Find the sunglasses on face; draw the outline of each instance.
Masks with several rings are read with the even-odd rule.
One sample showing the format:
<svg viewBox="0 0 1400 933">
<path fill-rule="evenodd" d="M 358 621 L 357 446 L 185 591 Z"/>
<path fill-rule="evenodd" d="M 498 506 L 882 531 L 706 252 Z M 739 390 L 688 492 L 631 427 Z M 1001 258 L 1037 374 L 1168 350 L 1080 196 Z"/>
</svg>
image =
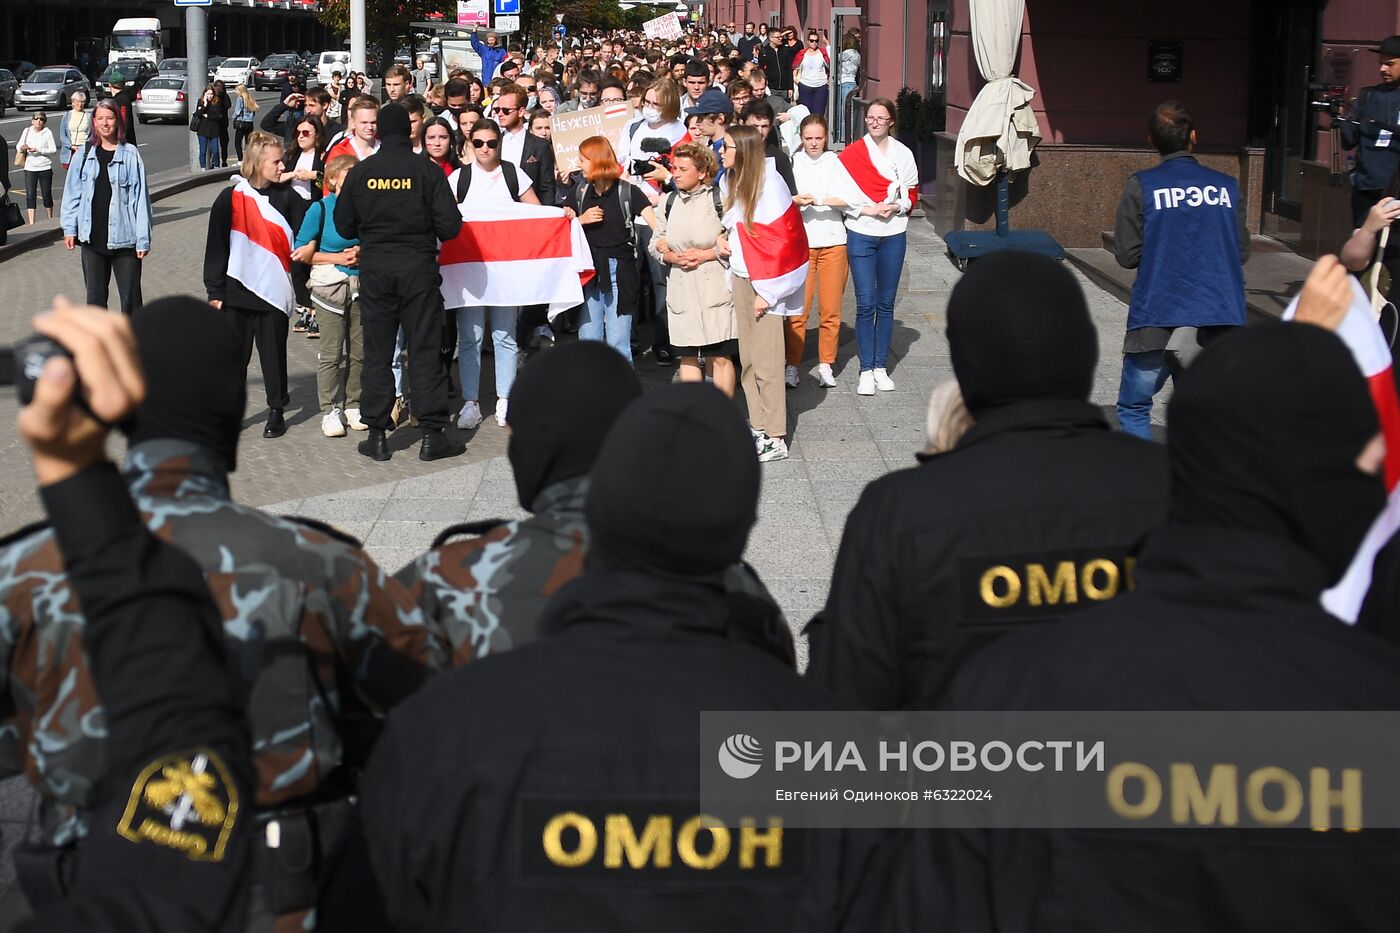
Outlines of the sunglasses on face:
<svg viewBox="0 0 1400 933">
<path fill-rule="evenodd" d="M 516 107 L 502 107 L 498 106 L 493 108 L 493 112 L 500 114 L 508 114 L 513 113 L 524 108 Z"/>
<path fill-rule="evenodd" d="M 297 137 L 314 137 L 314 132 L 309 130 L 299 130 L 295 133 Z"/>
<path fill-rule="evenodd" d="M 471 141 L 474 148 L 479 149 L 484 147 L 493 150 L 497 149 L 499 145 L 499 139 L 474 139 Z"/>
</svg>

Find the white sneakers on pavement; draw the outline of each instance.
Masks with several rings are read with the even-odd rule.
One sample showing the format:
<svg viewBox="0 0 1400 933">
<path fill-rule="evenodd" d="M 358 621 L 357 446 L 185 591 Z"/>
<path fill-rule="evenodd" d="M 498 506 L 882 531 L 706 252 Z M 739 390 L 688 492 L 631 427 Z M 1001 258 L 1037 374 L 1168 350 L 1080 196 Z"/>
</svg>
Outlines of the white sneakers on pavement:
<svg viewBox="0 0 1400 933">
<path fill-rule="evenodd" d="M 893 391 L 896 385 L 888 375 L 885 368 L 877 368 L 872 371 L 874 386 L 880 391 Z"/>
<path fill-rule="evenodd" d="M 360 431 L 364 431 L 368 430 L 368 425 L 362 421 L 360 408 L 349 408 L 344 410 L 344 415 L 346 424 L 351 430 Z"/>
<path fill-rule="evenodd" d="M 858 395 L 867 396 L 873 396 L 875 392 L 875 383 L 873 370 L 866 370 L 859 373 L 858 383 L 856 391 Z"/>
<path fill-rule="evenodd" d="M 456 421 L 457 428 L 461 430 L 473 430 L 481 424 L 483 419 L 478 402 L 474 401 L 465 401 Z"/>
<path fill-rule="evenodd" d="M 787 387 L 792 388 L 798 387 L 800 381 L 800 377 L 798 367 L 794 365 L 786 365 L 784 380 Z"/>
<path fill-rule="evenodd" d="M 758 432 L 755 437 L 756 450 L 759 462 L 768 462 L 785 459 L 789 456 L 789 450 L 783 438 L 771 438 L 766 433 Z"/>
<path fill-rule="evenodd" d="M 330 438 L 346 437 L 347 431 L 341 420 L 341 409 L 333 408 L 330 412 L 324 415 L 321 422 L 321 429 L 324 436 Z"/>
<path fill-rule="evenodd" d="M 834 388 L 837 384 L 830 364 L 824 363 L 819 364 L 817 376 L 819 386 L 823 388 Z"/>
<path fill-rule="evenodd" d="M 497 400 L 495 415 L 498 426 L 505 427 L 507 423 L 508 403 L 508 399 L 501 398 Z"/>
</svg>

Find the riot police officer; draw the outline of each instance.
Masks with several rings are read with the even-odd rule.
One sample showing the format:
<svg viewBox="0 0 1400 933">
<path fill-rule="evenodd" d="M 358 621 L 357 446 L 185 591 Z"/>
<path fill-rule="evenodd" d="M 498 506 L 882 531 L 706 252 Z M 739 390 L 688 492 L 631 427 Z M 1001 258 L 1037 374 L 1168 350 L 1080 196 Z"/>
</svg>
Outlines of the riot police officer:
<svg viewBox="0 0 1400 933">
<path fill-rule="evenodd" d="M 381 462 L 391 458 L 385 433 L 393 428 L 390 415 L 395 396 L 391 368 L 398 329 L 403 328 L 414 414 L 423 430 L 419 458 L 430 461 L 462 453 L 464 446 L 447 438 L 449 381 L 447 367 L 439 353 L 443 316 L 437 243 L 456 237 L 463 223 L 454 197 L 441 170 L 413 151 L 409 136 L 410 116 L 400 104 L 389 104 L 379 110 L 378 123 L 382 148 L 349 171 L 335 206 L 335 225 L 349 238 L 359 238 L 361 248 L 360 281 L 365 351 L 361 411 L 370 433 L 359 445 L 359 453 Z"/>
</svg>

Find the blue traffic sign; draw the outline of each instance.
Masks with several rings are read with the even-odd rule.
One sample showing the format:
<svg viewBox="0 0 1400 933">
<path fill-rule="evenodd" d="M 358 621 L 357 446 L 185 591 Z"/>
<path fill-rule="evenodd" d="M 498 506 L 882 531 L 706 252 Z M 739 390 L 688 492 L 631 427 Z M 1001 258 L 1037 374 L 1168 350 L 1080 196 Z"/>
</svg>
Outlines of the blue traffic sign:
<svg viewBox="0 0 1400 933">
<path fill-rule="evenodd" d="M 174 0 L 174 5 L 177 7 L 202 6 L 212 6 L 212 0 Z"/>
<path fill-rule="evenodd" d="M 520 15 L 520 0 L 494 0 L 494 13 L 497 15 Z"/>
</svg>

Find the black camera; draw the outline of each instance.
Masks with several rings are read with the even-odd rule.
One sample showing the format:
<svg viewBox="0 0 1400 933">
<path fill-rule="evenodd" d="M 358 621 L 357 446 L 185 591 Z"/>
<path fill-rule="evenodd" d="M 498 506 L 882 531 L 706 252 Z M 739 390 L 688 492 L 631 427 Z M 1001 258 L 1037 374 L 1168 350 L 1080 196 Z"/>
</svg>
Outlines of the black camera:
<svg viewBox="0 0 1400 933">
<path fill-rule="evenodd" d="M 645 175 L 654 170 L 653 163 L 670 170 L 670 155 L 672 144 L 664 137 L 649 137 L 641 140 L 638 147 L 641 152 L 651 155 L 650 159 L 641 159 L 633 160 L 632 167 L 632 174 L 640 176 Z"/>
<path fill-rule="evenodd" d="M 1335 118 L 1340 116 L 1345 103 L 1346 86 L 1330 85 L 1319 83 L 1309 83 L 1307 87 L 1309 97 L 1308 108 L 1319 113 L 1326 113 Z"/>
<path fill-rule="evenodd" d="M 35 384 L 48 360 L 56 356 L 72 357 L 68 350 L 51 339 L 40 335 L 32 335 L 10 348 L 0 348 L 0 386 L 15 385 L 19 402 L 22 406 L 30 404 L 33 400 Z"/>
</svg>

